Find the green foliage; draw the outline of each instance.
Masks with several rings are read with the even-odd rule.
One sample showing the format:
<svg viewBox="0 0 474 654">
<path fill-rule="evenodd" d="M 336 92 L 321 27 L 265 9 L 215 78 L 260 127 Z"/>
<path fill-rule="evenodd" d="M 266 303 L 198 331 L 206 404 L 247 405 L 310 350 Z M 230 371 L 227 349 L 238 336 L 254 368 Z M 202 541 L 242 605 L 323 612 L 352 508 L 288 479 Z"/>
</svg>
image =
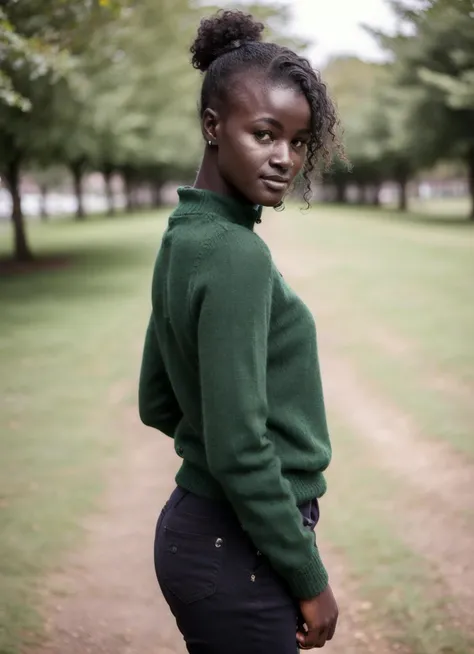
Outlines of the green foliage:
<svg viewBox="0 0 474 654">
<path fill-rule="evenodd" d="M 467 159 L 472 156 L 474 145 L 474 8 L 471 0 L 430 0 L 409 9 L 400 1 L 391 3 L 401 20 L 401 31 L 394 36 L 374 32 L 384 47 L 391 52 L 394 60 L 393 71 L 394 84 L 410 96 L 410 129 L 420 160 L 429 165 L 440 159 L 450 157 Z"/>
<path fill-rule="evenodd" d="M 379 118 L 379 109 L 375 97 L 376 90 L 384 76 L 384 67 L 378 64 L 365 62 L 355 57 L 340 57 L 330 60 L 324 71 L 324 78 L 330 90 L 336 101 L 344 129 L 344 141 L 348 156 L 354 166 L 353 176 L 357 177 L 374 176 L 375 170 L 370 174 L 370 169 L 375 169 L 379 157 L 380 142 L 379 138 L 380 125 L 374 123 L 374 118 Z"/>
<path fill-rule="evenodd" d="M 430 167 L 443 160 L 463 160 L 468 169 L 474 216 L 474 8 L 471 0 L 431 0 L 407 3 L 401 0 L 392 0 L 391 5 L 399 21 L 397 33 L 390 35 L 366 28 L 390 54 L 390 61 L 384 64 L 368 63 L 353 57 L 338 58 L 329 63 L 325 75 L 338 103 L 345 131 L 345 141 L 349 157 L 354 165 L 352 177 L 345 176 L 345 181 L 350 180 L 360 185 L 376 184 L 388 179 L 397 181 L 400 186 L 400 208 L 406 208 L 405 182 L 420 168 Z M 344 179 L 344 174 L 340 169 L 334 171 L 333 178 L 337 185 Z"/>
<path fill-rule="evenodd" d="M 83 2 L 67 3 L 62 0 L 12 0 L 0 13 L 0 147 L 1 159 L 4 166 L 12 162 L 55 157 L 57 126 L 60 121 L 65 99 L 64 89 L 78 68 L 81 53 L 87 46 L 87 34 L 98 29 L 117 15 L 112 8 L 103 8 L 95 1 L 83 0 Z"/>
<path fill-rule="evenodd" d="M 106 20 L 118 7 L 118 1 L 106 3 L 109 7 L 104 9 L 104 3 L 87 0 L 71 3 L 60 0 L 10 0 L 0 11 L 0 102 L 24 111 L 29 111 L 32 107 L 31 99 L 17 87 L 19 77 L 26 77 L 31 81 L 37 80 L 48 73 L 54 73 L 57 77 L 66 74 L 78 45 L 85 38 L 89 31 Z"/>
<path fill-rule="evenodd" d="M 19 181 L 23 166 L 49 167 L 55 164 L 65 164 L 74 175 L 78 204 L 78 216 L 82 214 L 80 198 L 81 177 L 86 168 L 100 170 L 108 176 L 114 170 L 123 172 L 129 197 L 137 183 L 146 182 L 156 189 L 169 177 L 188 177 L 197 168 L 202 144 L 197 111 L 200 76 L 189 64 L 189 50 L 202 14 L 212 13 L 215 8 L 200 6 L 190 0 L 143 0 L 139 3 L 125 0 L 83 0 L 73 3 L 62 0 L 12 0 L 0 14 L 0 169 L 12 194 L 17 258 L 30 258 L 22 221 Z M 269 38 L 303 49 L 306 43 L 285 36 L 289 15 L 286 5 L 261 4 L 257 2 L 245 7 L 269 23 Z"/>
</svg>

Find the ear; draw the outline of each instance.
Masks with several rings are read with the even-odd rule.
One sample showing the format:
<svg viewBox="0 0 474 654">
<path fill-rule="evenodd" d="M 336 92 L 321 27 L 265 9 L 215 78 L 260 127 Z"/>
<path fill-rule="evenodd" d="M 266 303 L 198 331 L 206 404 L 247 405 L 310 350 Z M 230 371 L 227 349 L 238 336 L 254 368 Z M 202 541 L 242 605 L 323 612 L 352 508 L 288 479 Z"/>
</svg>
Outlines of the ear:
<svg viewBox="0 0 474 654">
<path fill-rule="evenodd" d="M 217 144 L 218 129 L 219 121 L 219 116 L 217 112 L 213 109 L 207 108 L 204 112 L 201 121 L 201 128 L 203 136 L 206 141 L 207 142 L 211 141 L 213 145 Z"/>
</svg>

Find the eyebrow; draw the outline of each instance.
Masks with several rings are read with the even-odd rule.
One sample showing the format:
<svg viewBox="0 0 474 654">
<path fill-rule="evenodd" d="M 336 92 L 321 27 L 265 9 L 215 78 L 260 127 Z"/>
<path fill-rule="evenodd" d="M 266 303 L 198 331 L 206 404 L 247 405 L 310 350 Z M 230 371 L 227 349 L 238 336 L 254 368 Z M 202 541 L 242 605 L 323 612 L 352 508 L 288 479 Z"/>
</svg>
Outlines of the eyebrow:
<svg viewBox="0 0 474 654">
<path fill-rule="evenodd" d="M 280 122 L 273 118 L 269 117 L 262 117 L 255 120 L 254 123 L 264 122 L 268 123 L 281 130 L 283 129 L 283 125 Z M 310 133 L 311 130 L 308 128 L 303 128 L 297 131 L 297 133 Z"/>
</svg>

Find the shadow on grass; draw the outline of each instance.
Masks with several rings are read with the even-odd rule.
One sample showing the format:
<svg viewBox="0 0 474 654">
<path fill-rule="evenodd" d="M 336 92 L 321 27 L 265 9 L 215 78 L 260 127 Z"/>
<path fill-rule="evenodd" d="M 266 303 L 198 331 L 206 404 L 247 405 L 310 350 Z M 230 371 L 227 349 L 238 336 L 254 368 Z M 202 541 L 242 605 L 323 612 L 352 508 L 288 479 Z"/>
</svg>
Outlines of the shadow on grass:
<svg viewBox="0 0 474 654">
<path fill-rule="evenodd" d="M 5 276 L 23 274 L 32 274 L 46 270 L 54 270 L 63 269 L 69 265 L 69 259 L 65 256 L 60 256 L 55 255 L 51 256 L 47 256 L 35 257 L 33 260 L 24 262 L 15 260 L 10 257 L 4 257 L 0 258 L 0 276 Z"/>
<path fill-rule="evenodd" d="M 129 273 L 133 277 L 135 272 L 148 269 L 151 277 L 153 254 L 157 248 L 149 249 L 141 243 L 111 244 L 105 247 L 103 243 L 88 243 L 87 247 L 81 246 L 76 249 L 62 248 L 60 255 L 46 253 L 36 259 L 34 263 L 26 265 L 30 268 L 20 274 L 13 273 L 0 276 L 0 300 L 12 303 L 36 302 L 44 295 L 73 302 L 75 298 L 102 295 L 106 297 L 120 290 L 120 285 Z"/>
</svg>

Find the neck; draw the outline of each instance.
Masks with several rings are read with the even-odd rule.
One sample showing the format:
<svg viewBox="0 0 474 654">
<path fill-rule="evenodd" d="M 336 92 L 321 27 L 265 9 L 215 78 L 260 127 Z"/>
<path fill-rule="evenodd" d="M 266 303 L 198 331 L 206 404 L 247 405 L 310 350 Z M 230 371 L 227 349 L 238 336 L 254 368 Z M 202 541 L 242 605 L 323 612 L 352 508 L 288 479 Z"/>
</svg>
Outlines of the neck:
<svg viewBox="0 0 474 654">
<path fill-rule="evenodd" d="M 217 148 L 206 146 L 202 162 L 193 186 L 197 189 L 207 190 L 221 195 L 228 196 L 241 200 L 249 201 L 244 197 L 221 176 L 217 164 Z"/>
</svg>

